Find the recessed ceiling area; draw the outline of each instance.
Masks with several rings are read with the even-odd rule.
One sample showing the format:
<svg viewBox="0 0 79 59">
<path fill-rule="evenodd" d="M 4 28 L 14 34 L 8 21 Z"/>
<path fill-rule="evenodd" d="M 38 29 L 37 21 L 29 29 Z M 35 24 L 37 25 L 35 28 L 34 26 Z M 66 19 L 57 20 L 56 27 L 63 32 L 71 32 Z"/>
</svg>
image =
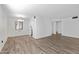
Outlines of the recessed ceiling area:
<svg viewBox="0 0 79 59">
<path fill-rule="evenodd" d="M 74 16 L 78 16 L 79 14 L 79 5 L 77 4 L 15 4 L 11 5 L 11 4 L 6 5 L 8 4 L 2 6 L 6 8 L 5 10 L 8 14 L 9 15 L 14 15 L 18 14 L 26 16 L 30 16 L 28 17 L 33 16 L 47 17 L 57 19 L 59 18 L 60 19 L 66 18 Z"/>
</svg>

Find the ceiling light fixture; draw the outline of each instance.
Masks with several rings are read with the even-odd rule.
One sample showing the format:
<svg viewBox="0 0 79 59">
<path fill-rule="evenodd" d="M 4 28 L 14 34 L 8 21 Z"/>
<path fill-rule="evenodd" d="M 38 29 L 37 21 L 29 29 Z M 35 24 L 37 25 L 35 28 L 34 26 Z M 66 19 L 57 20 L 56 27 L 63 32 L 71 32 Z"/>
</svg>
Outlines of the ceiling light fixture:
<svg viewBox="0 0 79 59">
<path fill-rule="evenodd" d="M 22 17 L 16 17 L 18 18 L 17 21 L 22 22 L 24 22 L 24 18 Z"/>
</svg>

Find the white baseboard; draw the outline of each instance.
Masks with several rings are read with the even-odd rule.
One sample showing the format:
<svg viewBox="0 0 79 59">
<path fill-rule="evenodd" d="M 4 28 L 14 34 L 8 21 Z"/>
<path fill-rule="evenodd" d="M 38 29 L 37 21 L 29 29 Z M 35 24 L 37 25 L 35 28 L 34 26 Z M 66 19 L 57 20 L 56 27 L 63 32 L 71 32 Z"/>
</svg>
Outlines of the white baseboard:
<svg viewBox="0 0 79 59">
<path fill-rule="evenodd" d="M 0 53 L 5 44 L 7 40 L 6 38 L 4 41 L 3 39 L 3 43 L 0 43 Z"/>
<path fill-rule="evenodd" d="M 66 36 L 75 38 L 79 38 L 79 36 L 77 35 L 70 35 L 64 34 L 61 36 Z"/>
<path fill-rule="evenodd" d="M 53 35 L 51 34 L 47 35 L 38 35 L 33 37 L 33 38 L 38 39 L 46 37 Z"/>
</svg>

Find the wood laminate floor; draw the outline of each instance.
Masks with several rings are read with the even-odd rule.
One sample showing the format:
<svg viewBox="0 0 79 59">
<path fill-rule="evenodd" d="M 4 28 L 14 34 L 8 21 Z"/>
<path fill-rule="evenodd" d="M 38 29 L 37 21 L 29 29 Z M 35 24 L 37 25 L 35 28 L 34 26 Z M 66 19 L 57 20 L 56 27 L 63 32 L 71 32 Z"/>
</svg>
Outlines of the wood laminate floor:
<svg viewBox="0 0 79 59">
<path fill-rule="evenodd" d="M 66 36 L 61 37 L 61 39 L 55 39 L 55 38 L 51 36 L 39 39 L 35 39 L 29 36 L 19 36 L 21 37 L 8 38 L 8 39 L 2 50 L 2 53 L 6 54 L 4 53 L 11 54 L 75 54 L 79 53 L 79 39 L 77 38 L 64 37 Z"/>
</svg>

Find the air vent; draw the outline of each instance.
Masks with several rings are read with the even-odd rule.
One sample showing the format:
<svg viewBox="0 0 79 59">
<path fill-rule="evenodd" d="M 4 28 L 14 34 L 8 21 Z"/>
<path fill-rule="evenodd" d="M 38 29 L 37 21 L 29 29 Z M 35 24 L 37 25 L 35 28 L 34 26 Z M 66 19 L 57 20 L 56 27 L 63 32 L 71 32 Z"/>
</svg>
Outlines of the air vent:
<svg viewBox="0 0 79 59">
<path fill-rule="evenodd" d="M 76 16 L 72 17 L 72 19 L 77 19 L 78 17 L 79 16 Z"/>
</svg>

